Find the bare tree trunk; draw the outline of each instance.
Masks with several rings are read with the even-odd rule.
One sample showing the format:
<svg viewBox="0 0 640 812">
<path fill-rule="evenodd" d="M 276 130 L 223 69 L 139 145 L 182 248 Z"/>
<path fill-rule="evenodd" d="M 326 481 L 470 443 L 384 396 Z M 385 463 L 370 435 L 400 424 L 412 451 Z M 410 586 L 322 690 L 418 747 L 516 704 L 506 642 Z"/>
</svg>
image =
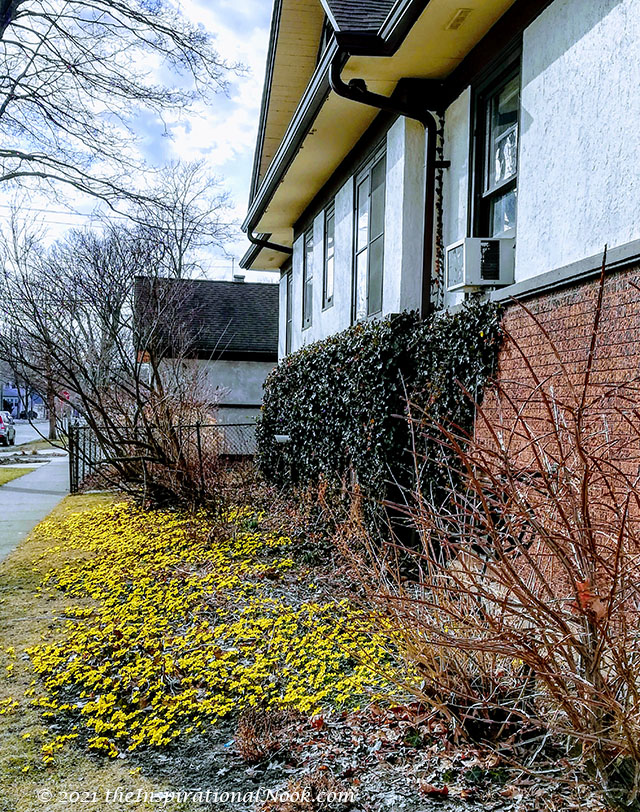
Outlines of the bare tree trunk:
<svg viewBox="0 0 640 812">
<path fill-rule="evenodd" d="M 55 392 L 49 383 L 47 386 L 47 405 L 49 426 L 48 433 L 48 439 L 54 441 L 58 439 L 57 435 L 56 416 L 56 403 Z"/>
</svg>

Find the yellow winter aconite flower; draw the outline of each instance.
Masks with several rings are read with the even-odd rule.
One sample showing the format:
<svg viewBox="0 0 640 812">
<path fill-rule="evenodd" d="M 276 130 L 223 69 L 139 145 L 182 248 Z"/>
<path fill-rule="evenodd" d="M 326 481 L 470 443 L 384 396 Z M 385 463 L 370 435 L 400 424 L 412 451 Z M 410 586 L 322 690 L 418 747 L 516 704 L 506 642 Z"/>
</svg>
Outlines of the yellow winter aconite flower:
<svg viewBox="0 0 640 812">
<path fill-rule="evenodd" d="M 296 572 L 289 538 L 258 529 L 262 518 L 247 507 L 230 510 L 222 527 L 212 527 L 204 515 L 194 517 L 169 511 L 144 511 L 126 502 L 99 507 L 40 525 L 39 533 L 61 542 L 50 548 L 79 551 L 72 562 L 46 576 L 45 586 L 61 588 L 70 599 L 90 600 L 91 606 L 67 605 L 59 641 L 30 649 L 31 664 L 40 678 L 41 691 L 34 701 L 48 720 L 66 717 L 79 731 L 53 740 L 42 748 L 47 763 L 67 739 L 81 735 L 90 747 L 114 757 L 142 746 L 162 747 L 192 732 L 202 731 L 225 715 L 249 707 L 273 708 L 288 707 L 311 713 L 332 705 L 358 705 L 369 696 L 379 697 L 389 690 L 392 668 L 386 649 L 387 641 L 373 631 L 371 619 L 344 600 L 339 603 L 303 600 L 300 588 L 279 591 L 274 584 L 291 572 L 291 583 L 303 587 L 304 572 Z"/>
<path fill-rule="evenodd" d="M 19 701 L 13 698 L 9 697 L 0 701 L 0 715 L 7 715 L 16 712 L 19 708 L 20 704 Z"/>
</svg>

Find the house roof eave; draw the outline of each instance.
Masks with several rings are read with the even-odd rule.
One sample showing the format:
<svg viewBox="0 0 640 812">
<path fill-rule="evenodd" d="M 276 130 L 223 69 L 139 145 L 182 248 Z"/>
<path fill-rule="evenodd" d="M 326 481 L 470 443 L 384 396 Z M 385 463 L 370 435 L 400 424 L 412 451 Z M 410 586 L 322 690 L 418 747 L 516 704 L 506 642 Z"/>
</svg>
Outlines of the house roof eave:
<svg viewBox="0 0 640 812">
<path fill-rule="evenodd" d="M 494 0 L 477 10 L 477 21 L 472 27 L 463 29 L 463 41 L 450 39 L 450 53 L 438 45 L 444 39 L 437 33 L 446 27 L 446 15 L 451 3 L 428 0 L 397 0 L 377 31 L 336 30 L 308 84 L 278 146 L 251 199 L 243 228 L 272 232 L 277 243 L 291 247 L 293 226 L 304 207 L 303 193 L 295 201 L 290 189 L 307 188 L 308 184 L 326 182 L 322 173 L 310 171 L 312 154 L 329 167 L 339 165 L 339 150 L 348 150 L 349 129 L 356 143 L 362 129 L 372 122 L 362 113 L 352 116 L 341 108 L 337 95 L 331 92 L 329 81 L 330 66 L 339 50 L 345 51 L 345 81 L 351 76 L 363 77 L 379 95 L 391 97 L 401 78 L 408 76 L 422 80 L 448 81 L 488 32 L 513 6 L 526 7 L 526 0 Z M 286 256 L 259 251 L 250 258 L 248 253 L 243 259 L 243 267 L 263 267 L 262 263 L 268 263 L 270 269 L 277 269 Z M 349 124 L 341 134 L 341 143 L 336 141 L 328 124 L 332 118 Z M 536 0 L 530 14 L 519 11 L 520 16 L 534 17 L 552 0 Z M 416 53 L 420 54 L 419 71 L 415 76 L 411 73 Z M 320 0 L 326 11 L 332 0 Z M 435 48 L 429 49 L 430 37 L 434 38 Z"/>
<path fill-rule="evenodd" d="M 260 140 L 268 105 L 267 75 L 263 97 L 263 106 L 252 180 L 252 191 L 249 208 L 241 229 L 246 232 L 255 225 L 268 205 L 289 165 L 299 150 L 316 116 L 330 92 L 329 77 L 330 65 L 340 46 L 353 54 L 370 55 L 392 55 L 430 0 L 397 0 L 378 33 L 350 31 L 342 32 L 337 30 L 337 22 L 327 0 L 320 0 L 336 34 L 322 56 L 276 152 L 262 180 L 258 183 L 258 167 L 260 159 Z M 274 17 L 271 30 L 270 55 L 274 52 L 277 39 L 277 28 Z M 251 252 L 251 248 L 243 259 L 243 267 L 251 267 L 244 263 Z M 277 6 L 281 8 L 282 0 L 277 0 Z"/>
<path fill-rule="evenodd" d="M 275 61 L 277 40 L 283 0 L 275 0 L 271 20 L 264 83 L 259 118 L 258 131 L 254 156 L 250 190 L 250 196 L 253 197 L 259 184 L 260 163 L 263 147 L 268 110 L 271 92 L 273 72 Z"/>
<path fill-rule="evenodd" d="M 334 38 L 327 47 L 298 106 L 272 161 L 255 195 L 251 201 L 247 215 L 241 227 L 246 232 L 257 220 L 261 213 L 268 204 L 291 160 L 295 157 L 317 114 L 330 91 L 329 78 L 330 65 L 338 50 L 338 45 Z"/>
</svg>

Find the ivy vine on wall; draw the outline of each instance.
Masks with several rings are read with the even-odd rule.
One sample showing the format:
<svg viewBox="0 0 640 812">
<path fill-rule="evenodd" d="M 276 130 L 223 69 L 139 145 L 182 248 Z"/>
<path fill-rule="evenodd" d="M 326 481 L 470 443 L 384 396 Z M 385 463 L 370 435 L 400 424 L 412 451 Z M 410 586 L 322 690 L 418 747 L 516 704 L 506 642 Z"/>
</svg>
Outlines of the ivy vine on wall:
<svg viewBox="0 0 640 812">
<path fill-rule="evenodd" d="M 473 406 L 464 390 L 479 396 L 489 376 L 494 372 L 500 343 L 500 311 L 495 304 L 478 302 L 467 306 L 454 314 L 445 313 L 423 322 L 415 312 L 398 314 L 385 320 L 362 322 L 322 341 L 315 342 L 284 358 L 266 380 L 261 420 L 257 429 L 260 467 L 268 480 L 281 486 L 314 484 L 323 478 L 336 484 L 352 470 L 362 488 L 372 497 L 386 497 L 390 480 L 411 487 L 413 464 L 409 450 L 411 437 L 406 414 L 409 401 L 435 420 L 452 422 L 468 430 L 473 426 Z M 423 485 L 437 486 L 439 464 L 424 446 Z M 276 435 L 289 435 L 287 444 L 276 442 Z"/>
</svg>

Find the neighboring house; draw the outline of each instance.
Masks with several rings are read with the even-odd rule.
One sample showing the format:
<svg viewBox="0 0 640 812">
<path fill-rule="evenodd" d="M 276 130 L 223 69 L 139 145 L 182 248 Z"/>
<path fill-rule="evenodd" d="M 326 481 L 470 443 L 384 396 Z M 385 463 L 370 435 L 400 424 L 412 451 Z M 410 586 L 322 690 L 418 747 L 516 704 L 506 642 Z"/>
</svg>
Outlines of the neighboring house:
<svg viewBox="0 0 640 812">
<path fill-rule="evenodd" d="M 569 342 L 578 326 L 580 303 L 591 297 L 590 281 L 600 266 L 603 245 L 609 245 L 609 270 L 618 272 L 640 266 L 640 219 L 637 202 L 640 191 L 640 4 L 635 0 L 467 0 L 462 4 L 444 0 L 275 0 L 250 202 L 244 227 L 254 244 L 242 260 L 243 268 L 280 269 L 280 356 L 362 320 L 405 310 L 452 306 L 481 292 L 494 298 L 532 297 L 539 312 L 564 314 L 570 286 L 572 310 L 561 316 L 563 337 Z M 501 244 L 489 241 L 456 244 L 470 237 L 501 238 Z M 634 326 L 640 326 L 640 307 L 634 308 Z"/>
<path fill-rule="evenodd" d="M 15 417 L 19 417 L 23 412 L 31 414 L 35 413 L 38 418 L 44 418 L 46 411 L 45 405 L 41 397 L 37 394 L 29 390 L 23 385 L 18 385 L 13 379 L 13 377 L 9 370 L 4 371 L 0 367 L 0 410 L 7 411 Z"/>
<path fill-rule="evenodd" d="M 273 284 L 245 282 L 243 276 L 237 276 L 233 282 L 201 280 L 175 280 L 145 277 L 136 278 L 135 305 L 138 336 L 145 336 L 145 329 L 154 319 L 157 323 L 146 340 L 160 341 L 165 359 L 177 359 L 202 372 L 198 385 L 207 386 L 218 408 L 218 421 L 225 423 L 250 423 L 259 415 L 265 378 L 277 362 L 278 286 Z"/>
</svg>

